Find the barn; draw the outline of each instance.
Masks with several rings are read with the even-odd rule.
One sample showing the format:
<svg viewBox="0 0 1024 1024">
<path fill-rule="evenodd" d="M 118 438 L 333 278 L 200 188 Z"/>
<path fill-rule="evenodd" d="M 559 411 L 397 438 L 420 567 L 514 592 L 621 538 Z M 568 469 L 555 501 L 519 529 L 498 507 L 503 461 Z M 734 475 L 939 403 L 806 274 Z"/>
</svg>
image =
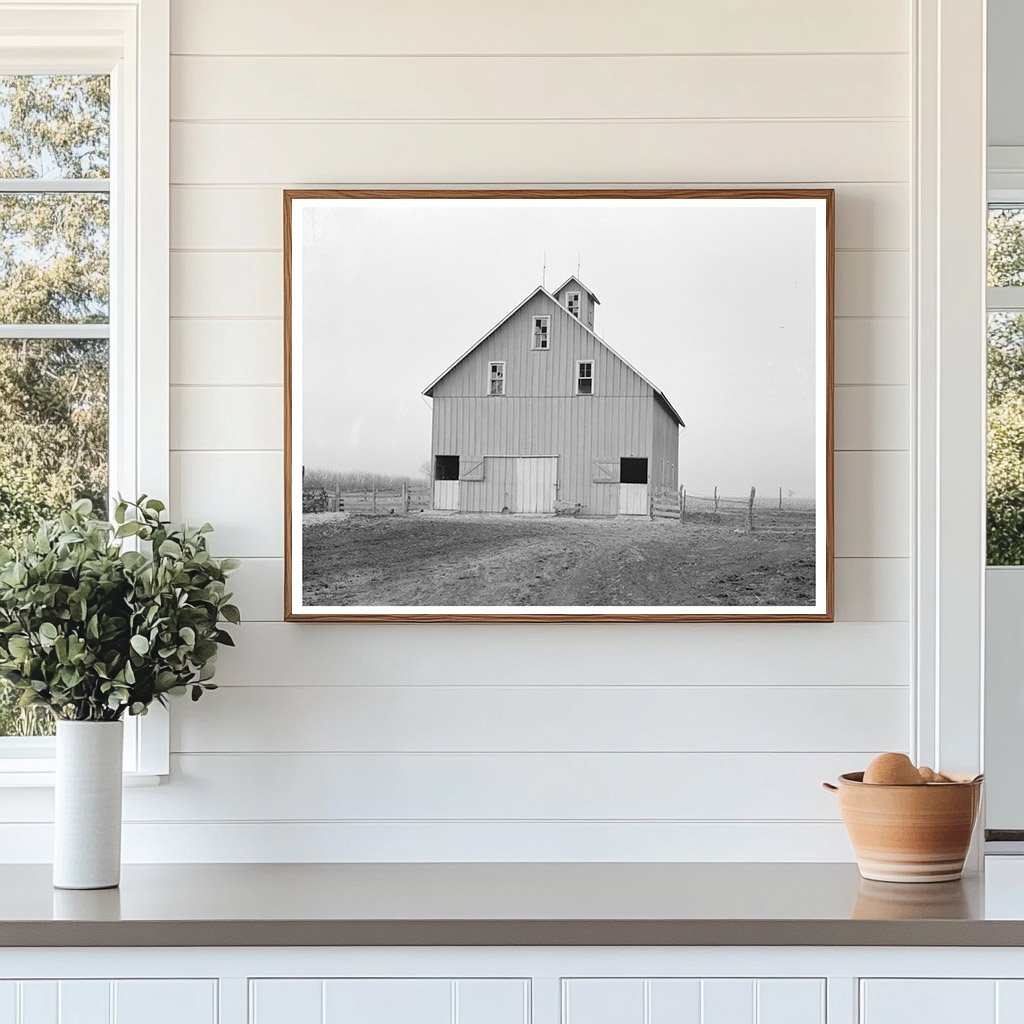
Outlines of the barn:
<svg viewBox="0 0 1024 1024">
<path fill-rule="evenodd" d="M 592 516 L 645 515 L 655 494 L 676 492 L 678 485 L 678 440 L 683 421 L 661 390 L 611 348 L 593 331 L 598 297 L 574 275 L 553 292 L 538 286 L 422 392 L 432 400 L 432 508 L 475 512 L 550 513 L 563 506 Z"/>
</svg>

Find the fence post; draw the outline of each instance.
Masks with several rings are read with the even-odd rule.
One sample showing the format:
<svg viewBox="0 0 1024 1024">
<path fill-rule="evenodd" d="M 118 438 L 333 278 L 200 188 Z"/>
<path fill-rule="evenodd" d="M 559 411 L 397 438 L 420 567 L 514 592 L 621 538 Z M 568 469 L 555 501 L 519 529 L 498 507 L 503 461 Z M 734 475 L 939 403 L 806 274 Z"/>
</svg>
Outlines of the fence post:
<svg viewBox="0 0 1024 1024">
<path fill-rule="evenodd" d="M 409 509 L 409 491 L 408 482 L 403 482 L 402 494 L 403 498 L 403 514 L 407 514 Z"/>
<path fill-rule="evenodd" d="M 340 491 L 340 482 L 336 481 L 335 483 L 333 499 L 333 511 L 338 512 L 342 510 L 341 506 Z"/>
<path fill-rule="evenodd" d="M 748 524 L 750 531 L 754 531 L 754 523 L 753 514 L 755 495 L 755 487 L 751 486 L 748 504 Z"/>
<path fill-rule="evenodd" d="M 686 505 L 686 492 L 685 487 L 680 487 L 680 523 L 682 523 L 685 515 Z"/>
<path fill-rule="evenodd" d="M 779 510 L 782 510 L 783 504 L 782 488 L 780 485 L 779 490 Z"/>
<path fill-rule="evenodd" d="M 654 515 L 655 503 L 655 499 L 653 494 L 649 496 L 649 518 L 653 521 L 655 517 Z"/>
<path fill-rule="evenodd" d="M 377 490 L 375 484 L 372 489 L 372 511 L 375 516 L 377 512 Z"/>
<path fill-rule="evenodd" d="M 718 513 L 719 505 L 719 498 L 717 484 L 714 488 L 714 511 L 716 515 Z"/>
</svg>

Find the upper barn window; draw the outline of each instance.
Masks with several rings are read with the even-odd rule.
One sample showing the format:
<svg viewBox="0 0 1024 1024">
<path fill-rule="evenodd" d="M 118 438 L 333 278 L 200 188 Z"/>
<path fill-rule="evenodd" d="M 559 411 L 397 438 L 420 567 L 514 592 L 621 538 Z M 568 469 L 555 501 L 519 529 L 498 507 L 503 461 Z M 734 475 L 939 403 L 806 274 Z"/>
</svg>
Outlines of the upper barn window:
<svg viewBox="0 0 1024 1024">
<path fill-rule="evenodd" d="M 592 395 L 594 383 L 594 364 L 592 360 L 577 362 L 577 382 L 576 393 L 580 395 Z"/>
<path fill-rule="evenodd" d="M 549 334 L 550 316 L 546 315 L 535 315 L 532 321 L 532 349 L 547 350 L 549 346 Z"/>
<path fill-rule="evenodd" d="M 489 365 L 489 388 L 488 393 L 491 395 L 504 395 L 505 391 L 505 362 L 491 362 Z"/>
<path fill-rule="evenodd" d="M 577 291 L 567 293 L 567 307 L 570 313 L 578 319 L 580 315 L 581 305 L 581 293 Z"/>
</svg>

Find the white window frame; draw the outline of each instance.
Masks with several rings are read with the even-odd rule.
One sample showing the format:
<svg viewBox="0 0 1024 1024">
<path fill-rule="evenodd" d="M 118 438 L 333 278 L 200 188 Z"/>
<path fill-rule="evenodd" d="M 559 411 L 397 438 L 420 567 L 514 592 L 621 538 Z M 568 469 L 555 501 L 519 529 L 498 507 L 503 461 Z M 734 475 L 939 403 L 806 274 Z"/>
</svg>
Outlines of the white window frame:
<svg viewBox="0 0 1024 1024">
<path fill-rule="evenodd" d="M 488 370 L 487 393 L 489 397 L 501 397 L 505 395 L 506 367 L 505 361 L 490 361 L 488 364 Z M 493 391 L 493 383 L 500 383 L 500 391 Z M 498 376 L 495 376 L 495 368 L 499 368 Z"/>
<path fill-rule="evenodd" d="M 123 0 L 108 4 L 87 0 L 0 1 L 0 74 L 86 73 L 111 75 L 110 284 L 110 493 L 169 496 L 169 0 Z M 126 717 L 124 768 L 127 782 L 152 784 L 169 771 L 169 723 L 167 713 L 157 705 L 145 717 Z M 53 739 L 0 737 L 0 786 L 52 786 L 54 765 Z M 0 328 L 5 336 L 32 336 L 24 327 Z M 0 189 L 24 191 L 25 183 L 0 182 Z M 46 184 L 33 181 L 32 188 L 43 192 Z"/>
<path fill-rule="evenodd" d="M 582 321 L 581 312 L 582 314 L 582 295 L 580 291 L 572 291 L 566 293 L 566 307 L 572 316 Z M 573 311 L 573 304 L 574 300 L 576 305 L 576 312 Z"/>
<path fill-rule="evenodd" d="M 593 397 L 596 393 L 596 384 L 595 359 L 576 360 L 576 387 L 575 391 L 576 395 L 586 397 Z M 583 366 L 590 366 L 590 373 L 589 377 L 591 388 L 590 392 L 584 392 L 580 390 L 580 383 L 582 379 L 581 372 Z"/>
<path fill-rule="evenodd" d="M 550 351 L 550 324 L 551 318 L 549 314 L 542 315 L 533 315 L 531 319 L 531 346 L 534 351 Z M 542 334 L 538 334 L 538 325 L 543 321 L 544 327 Z M 540 338 L 543 338 L 545 344 L 541 345 L 537 343 Z"/>
<path fill-rule="evenodd" d="M 985 507 L 985 246 L 986 238 L 985 119 L 986 11 L 976 0 L 917 0 L 915 7 L 915 82 L 913 185 L 913 326 L 917 344 L 913 372 L 914 425 L 911 446 L 913 525 L 911 552 L 913 579 L 912 600 L 913 730 L 908 746 L 915 763 L 961 771 L 983 770 Z M 976 870 L 982 845 L 975 842 L 970 863 Z"/>
</svg>

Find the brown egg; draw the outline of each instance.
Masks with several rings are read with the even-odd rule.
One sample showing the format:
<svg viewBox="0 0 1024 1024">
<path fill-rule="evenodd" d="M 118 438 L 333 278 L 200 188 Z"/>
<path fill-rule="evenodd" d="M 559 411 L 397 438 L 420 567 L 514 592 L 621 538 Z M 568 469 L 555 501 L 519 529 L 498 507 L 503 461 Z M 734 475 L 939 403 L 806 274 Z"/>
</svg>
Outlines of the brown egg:
<svg viewBox="0 0 1024 1024">
<path fill-rule="evenodd" d="M 878 756 L 868 765 L 863 777 L 864 783 L 880 785 L 922 785 L 926 783 L 907 755 L 900 753 L 886 753 Z"/>
</svg>

